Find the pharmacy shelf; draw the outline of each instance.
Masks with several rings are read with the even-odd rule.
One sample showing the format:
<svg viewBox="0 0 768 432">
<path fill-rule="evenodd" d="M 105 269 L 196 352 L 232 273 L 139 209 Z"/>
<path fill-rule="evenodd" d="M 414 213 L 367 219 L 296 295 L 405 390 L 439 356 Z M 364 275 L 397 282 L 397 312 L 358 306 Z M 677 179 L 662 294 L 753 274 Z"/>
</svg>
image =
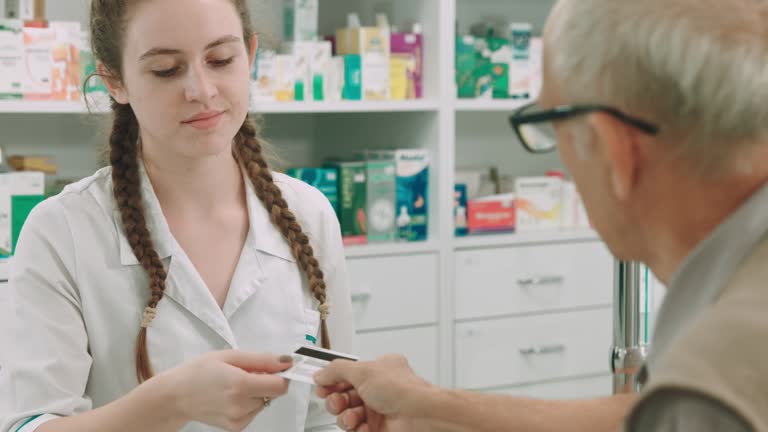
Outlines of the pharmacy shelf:
<svg viewBox="0 0 768 432">
<path fill-rule="evenodd" d="M 252 107 L 252 111 L 258 113 L 271 113 L 275 114 L 286 113 L 340 113 L 373 112 L 421 112 L 438 111 L 440 106 L 438 101 L 430 100 L 410 100 L 408 101 L 350 101 L 328 102 L 256 102 Z"/>
<path fill-rule="evenodd" d="M 537 232 L 533 232 L 502 234 L 491 234 L 467 236 L 454 239 L 454 248 L 459 250 L 496 247 L 560 243 L 594 241 L 600 241 L 599 235 L 594 230 L 588 229 L 574 229 L 572 230 L 544 230 Z"/>
<path fill-rule="evenodd" d="M 422 112 L 439 111 L 439 101 L 427 100 L 412 100 L 410 101 L 378 101 L 374 102 L 362 101 L 316 102 L 258 102 L 252 108 L 252 112 L 267 114 L 315 113 L 346 113 L 387 112 Z M 7 100 L 0 102 L 0 114 L 86 114 L 87 110 L 84 102 L 54 101 L 39 101 Z M 107 112 L 103 103 L 92 104 L 91 112 L 98 113 Z"/>
<path fill-rule="evenodd" d="M 454 109 L 458 112 L 472 112 L 495 111 L 507 111 L 511 112 L 521 107 L 530 102 L 528 99 L 520 100 L 516 100 L 512 99 L 508 100 L 502 99 L 459 99 L 454 101 Z"/>
<path fill-rule="evenodd" d="M 398 255 L 396 256 L 411 255 L 429 253 L 436 253 L 440 251 L 440 245 L 432 241 L 425 242 L 399 243 L 375 244 L 352 246 L 345 247 L 345 254 L 347 258 L 356 258 L 377 257 Z"/>
<path fill-rule="evenodd" d="M 88 112 L 83 102 L 61 101 L 36 101 L 14 100 L 5 100 L 0 102 L 0 114 L 12 114 L 16 113 L 29 114 L 80 114 Z"/>
</svg>

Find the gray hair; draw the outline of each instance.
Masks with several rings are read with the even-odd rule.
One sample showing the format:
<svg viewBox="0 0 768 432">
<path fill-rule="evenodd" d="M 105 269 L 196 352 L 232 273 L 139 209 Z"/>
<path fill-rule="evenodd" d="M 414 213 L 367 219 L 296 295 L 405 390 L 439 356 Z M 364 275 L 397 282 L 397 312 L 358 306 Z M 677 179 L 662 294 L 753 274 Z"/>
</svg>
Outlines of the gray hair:
<svg viewBox="0 0 768 432">
<path fill-rule="evenodd" d="M 604 103 L 660 125 L 663 140 L 676 144 L 676 151 L 699 168 L 708 170 L 723 166 L 723 162 L 734 158 L 749 145 L 764 137 L 768 131 L 768 0 L 590 0 L 559 0 L 545 28 L 549 74 L 555 81 L 560 94 L 571 103 Z"/>
</svg>

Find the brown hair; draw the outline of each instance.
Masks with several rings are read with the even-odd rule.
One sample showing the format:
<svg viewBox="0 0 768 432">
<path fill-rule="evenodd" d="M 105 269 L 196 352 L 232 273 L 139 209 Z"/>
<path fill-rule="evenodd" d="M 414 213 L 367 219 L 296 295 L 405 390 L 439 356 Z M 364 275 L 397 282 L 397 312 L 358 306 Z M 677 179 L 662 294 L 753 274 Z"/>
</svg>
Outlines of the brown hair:
<svg viewBox="0 0 768 432">
<path fill-rule="evenodd" d="M 150 297 L 143 315 L 136 345 L 136 372 L 139 383 L 153 377 L 146 344 L 147 328 L 155 315 L 157 306 L 165 293 L 166 269 L 154 247 L 150 232 L 147 228 L 141 194 L 139 172 L 139 125 L 131 106 L 119 104 L 112 99 L 113 123 L 109 141 L 109 158 L 112 168 L 113 194 L 121 216 L 123 229 L 133 251 L 149 278 Z M 328 306 L 326 302 L 326 288 L 324 277 L 309 241 L 276 184 L 264 156 L 256 125 L 247 118 L 234 139 L 233 155 L 246 171 L 258 197 L 268 211 L 274 225 L 288 242 L 301 270 L 305 273 L 312 293 L 320 305 L 322 346 L 329 349 L 330 343 L 327 327 Z M 122 71 L 122 52 L 129 0 L 92 0 L 90 22 L 92 49 L 97 60 L 103 64 L 110 74 L 106 79 L 120 79 Z M 249 41 L 254 33 L 245 0 L 231 0 L 242 20 L 244 42 L 249 50 Z"/>
</svg>

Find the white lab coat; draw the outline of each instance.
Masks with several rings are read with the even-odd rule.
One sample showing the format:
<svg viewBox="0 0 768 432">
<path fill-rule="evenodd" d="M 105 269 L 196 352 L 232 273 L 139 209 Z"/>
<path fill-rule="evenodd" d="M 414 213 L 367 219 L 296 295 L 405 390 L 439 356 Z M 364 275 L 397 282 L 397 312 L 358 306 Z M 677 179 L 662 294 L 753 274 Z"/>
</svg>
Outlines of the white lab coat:
<svg viewBox="0 0 768 432">
<path fill-rule="evenodd" d="M 148 280 L 125 238 L 112 194 L 111 168 L 105 168 L 34 208 L 23 230 L 14 260 L 5 306 L 0 315 L 0 432 L 14 432 L 26 421 L 40 415 L 21 430 L 28 432 L 56 416 L 70 416 L 110 403 L 126 394 L 137 385 L 134 362 L 135 339 L 149 293 Z M 140 172 L 147 221 L 157 251 L 168 267 L 167 290 L 148 332 L 148 351 L 156 374 L 210 351 L 230 349 L 285 354 L 306 341 L 306 335 L 318 338 L 319 322 L 317 304 L 285 241 L 271 223 L 250 182 L 246 181 L 250 229 L 224 307 L 220 308 L 185 253 L 173 237 L 143 167 Z M 327 199 L 318 190 L 289 177 L 275 173 L 275 180 L 309 237 L 326 276 L 330 309 L 329 330 L 334 349 L 352 352 L 353 327 L 344 253 L 337 219 Z M 312 396 L 309 385 L 291 382 L 289 394 L 277 400 L 254 420 L 246 431 L 285 432 L 312 430 L 336 430 L 335 419 L 325 412 L 321 402 Z M 216 429 L 193 422 L 181 430 L 185 432 L 208 432 Z"/>
</svg>

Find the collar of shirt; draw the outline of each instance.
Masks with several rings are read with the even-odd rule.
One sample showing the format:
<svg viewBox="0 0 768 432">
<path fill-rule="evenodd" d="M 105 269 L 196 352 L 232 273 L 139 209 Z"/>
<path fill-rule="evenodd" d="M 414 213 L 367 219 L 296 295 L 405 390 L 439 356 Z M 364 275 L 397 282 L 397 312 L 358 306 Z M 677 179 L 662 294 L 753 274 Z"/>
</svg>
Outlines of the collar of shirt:
<svg viewBox="0 0 768 432">
<path fill-rule="evenodd" d="M 655 364 L 660 355 L 673 347 L 676 338 L 686 330 L 705 308 L 716 300 L 743 261 L 768 233 L 768 183 L 749 198 L 744 204 L 733 213 L 688 255 L 671 279 L 667 295 L 658 315 L 648 360 L 646 373 L 650 373 L 652 377 Z"/>
<path fill-rule="evenodd" d="M 247 205 L 249 214 L 250 232 L 246 240 L 249 246 L 259 251 L 291 261 L 296 262 L 288 244 L 279 231 L 272 223 L 269 213 L 257 196 L 253 185 L 248 179 L 247 174 L 243 172 L 245 181 Z M 147 226 L 153 237 L 154 245 L 160 259 L 168 258 L 173 254 L 176 243 L 165 218 L 160 204 L 146 171 L 144 164 L 140 160 L 139 167 L 139 175 L 142 198 Z M 114 219 L 120 239 L 120 247 L 121 265 L 135 265 L 139 263 L 126 237 L 123 232 L 121 219 L 119 211 L 115 207 L 114 214 Z"/>
</svg>

